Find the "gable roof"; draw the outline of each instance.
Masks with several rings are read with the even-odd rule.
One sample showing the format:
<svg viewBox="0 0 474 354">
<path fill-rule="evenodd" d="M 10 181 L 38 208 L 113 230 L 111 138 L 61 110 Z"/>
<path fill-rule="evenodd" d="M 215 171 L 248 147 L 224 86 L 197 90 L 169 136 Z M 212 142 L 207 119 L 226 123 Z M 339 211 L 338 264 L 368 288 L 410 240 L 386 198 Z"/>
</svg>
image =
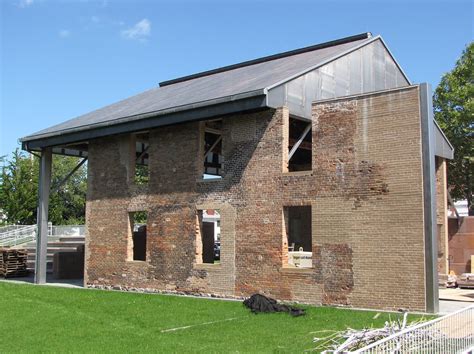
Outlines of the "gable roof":
<svg viewBox="0 0 474 354">
<path fill-rule="evenodd" d="M 224 104 L 232 104 L 220 113 L 230 113 L 234 111 L 256 109 L 266 107 L 265 95 L 268 88 L 298 74 L 365 45 L 373 40 L 369 33 L 362 34 L 249 61 L 196 74 L 160 83 L 160 86 L 102 108 L 35 133 L 21 139 L 25 149 L 83 140 L 128 131 L 138 130 L 144 127 L 143 120 L 151 122 L 150 118 L 154 118 L 152 127 L 203 118 L 219 113 L 215 108 Z M 172 115 L 186 110 L 186 114 L 179 120 L 173 119 Z M 110 128 L 114 126 L 121 126 L 119 130 Z"/>
</svg>

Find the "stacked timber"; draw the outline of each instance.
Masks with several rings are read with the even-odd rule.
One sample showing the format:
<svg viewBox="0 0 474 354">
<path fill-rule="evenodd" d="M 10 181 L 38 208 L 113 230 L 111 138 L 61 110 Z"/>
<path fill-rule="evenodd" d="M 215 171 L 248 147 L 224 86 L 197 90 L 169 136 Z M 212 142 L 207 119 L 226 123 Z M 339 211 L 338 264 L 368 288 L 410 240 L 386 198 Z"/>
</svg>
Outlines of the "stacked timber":
<svg viewBox="0 0 474 354">
<path fill-rule="evenodd" d="M 27 275 L 27 251 L 19 249 L 8 249 L 0 248 L 0 276 L 5 278 L 10 277 L 19 277 Z"/>
</svg>

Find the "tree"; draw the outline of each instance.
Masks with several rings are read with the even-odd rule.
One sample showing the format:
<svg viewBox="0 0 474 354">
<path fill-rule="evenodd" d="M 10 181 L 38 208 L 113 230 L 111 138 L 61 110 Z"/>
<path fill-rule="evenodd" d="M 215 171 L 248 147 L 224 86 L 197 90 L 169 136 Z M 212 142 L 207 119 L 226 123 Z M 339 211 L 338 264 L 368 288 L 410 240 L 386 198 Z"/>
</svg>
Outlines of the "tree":
<svg viewBox="0 0 474 354">
<path fill-rule="evenodd" d="M 3 223 L 14 224 L 36 224 L 36 217 L 38 197 L 39 162 L 37 158 L 17 150 L 13 152 L 11 160 L 4 160 L 5 164 L 0 174 L 0 210 L 7 216 Z M 50 196 L 49 219 L 53 224 L 83 224 L 85 217 L 85 200 L 87 185 L 87 170 L 83 165 L 56 191 L 56 187 L 79 162 L 78 158 L 59 156 L 54 156 L 53 160 L 51 186 L 53 191 Z"/>
<path fill-rule="evenodd" d="M 455 149 L 454 158 L 448 165 L 448 183 L 454 200 L 467 199 L 469 215 L 474 215 L 472 194 L 473 190 L 474 158 L 474 41 L 466 47 L 452 71 L 444 75 L 435 91 L 433 99 L 436 120 Z"/>
<path fill-rule="evenodd" d="M 36 207 L 38 199 L 37 195 L 38 181 L 38 164 L 32 159 L 28 158 L 17 149 L 13 152 L 12 157 L 9 161 L 5 160 L 6 165 L 3 167 L 0 179 L 0 208 L 6 215 L 6 223 L 11 224 L 34 224 L 36 221 Z"/>
</svg>

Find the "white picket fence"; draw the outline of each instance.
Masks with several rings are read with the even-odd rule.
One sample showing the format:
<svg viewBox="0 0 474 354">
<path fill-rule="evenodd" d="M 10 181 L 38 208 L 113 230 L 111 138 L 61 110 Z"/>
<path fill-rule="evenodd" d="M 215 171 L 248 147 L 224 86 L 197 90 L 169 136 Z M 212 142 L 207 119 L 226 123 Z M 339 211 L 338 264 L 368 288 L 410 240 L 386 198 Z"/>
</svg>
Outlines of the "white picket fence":
<svg viewBox="0 0 474 354">
<path fill-rule="evenodd" d="M 445 354 L 450 353 L 470 353 L 474 351 L 474 305 L 453 313 L 406 329 L 358 350 L 349 353 L 367 354 L 390 353 L 396 354 L 415 353 Z"/>
</svg>

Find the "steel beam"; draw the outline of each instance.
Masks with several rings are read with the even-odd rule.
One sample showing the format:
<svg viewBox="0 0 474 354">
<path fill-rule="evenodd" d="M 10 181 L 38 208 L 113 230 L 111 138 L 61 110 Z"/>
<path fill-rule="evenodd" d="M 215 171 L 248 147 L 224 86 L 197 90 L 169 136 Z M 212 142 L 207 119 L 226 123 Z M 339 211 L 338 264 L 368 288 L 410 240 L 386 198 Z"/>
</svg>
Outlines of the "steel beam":
<svg viewBox="0 0 474 354">
<path fill-rule="evenodd" d="M 217 140 L 214 143 L 208 150 L 209 151 L 205 152 L 204 157 L 204 161 L 207 157 L 214 149 L 222 139 L 222 136 L 219 136 Z"/>
<path fill-rule="evenodd" d="M 425 259 L 426 312 L 437 313 L 439 310 L 439 296 L 438 283 L 437 260 L 438 248 L 436 230 L 436 189 L 435 166 L 435 151 L 432 96 L 431 91 L 431 87 L 426 82 L 419 85 L 420 91 L 421 134 L 422 144 L 422 158 L 423 164 L 422 168 L 423 176 L 424 227 Z"/>
<path fill-rule="evenodd" d="M 76 165 L 72 171 L 61 181 L 53 188 L 52 189 L 51 193 L 55 193 L 59 191 L 60 187 L 79 169 L 87 160 L 87 157 L 86 157 Z"/>
<path fill-rule="evenodd" d="M 456 208 L 453 200 L 450 194 L 450 192 L 448 188 L 447 193 L 448 200 L 452 208 L 453 208 L 456 215 L 456 218 L 459 219 L 460 217 L 459 212 L 458 214 L 457 208 Z"/>
<path fill-rule="evenodd" d="M 46 148 L 42 150 L 40 159 L 39 182 L 39 199 L 37 217 L 37 228 L 36 249 L 35 272 L 35 278 L 34 280 L 36 284 L 46 284 L 47 258 L 48 226 L 48 219 L 49 199 L 51 179 L 52 159 L 52 148 Z"/>
<path fill-rule="evenodd" d="M 292 157 L 301 144 L 308 133 L 311 129 L 312 125 L 312 123 L 309 123 L 301 135 L 298 140 L 292 148 L 289 153 L 288 158 L 288 163 Z"/>
<path fill-rule="evenodd" d="M 144 156 L 147 152 L 150 146 L 149 144 L 140 154 L 136 159 L 136 162 L 139 162 Z"/>
</svg>

